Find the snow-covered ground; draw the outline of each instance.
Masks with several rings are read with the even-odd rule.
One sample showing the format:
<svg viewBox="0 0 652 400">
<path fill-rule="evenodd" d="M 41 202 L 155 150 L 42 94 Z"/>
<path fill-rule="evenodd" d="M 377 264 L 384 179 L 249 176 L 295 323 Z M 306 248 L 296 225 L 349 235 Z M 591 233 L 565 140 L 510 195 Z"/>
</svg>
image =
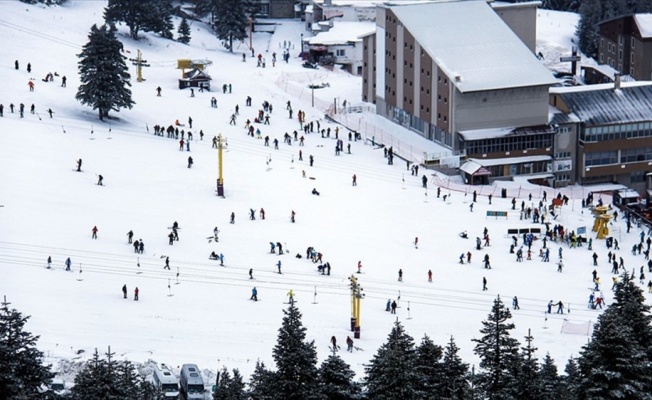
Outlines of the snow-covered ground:
<svg viewBox="0 0 652 400">
<path fill-rule="evenodd" d="M 297 47 L 290 48 L 291 61 L 271 67 L 271 53 L 283 54 L 278 44 L 299 42 L 301 23 L 281 20 L 275 34 L 255 33 L 253 47 L 267 58 L 267 68 L 257 68 L 253 58 L 242 61 L 243 43 L 230 55 L 202 24 L 194 23 L 189 47 L 145 33 L 137 43 L 127 37 L 124 25 L 119 30 L 130 59 L 139 48 L 150 66 L 144 69 L 145 82 L 137 83 L 132 67 L 134 109 L 111 114 L 117 118 L 102 124 L 94 111 L 74 100 L 78 83 L 77 58 L 92 23 L 101 23 L 103 2 L 70 1 L 61 7 L 46 8 L 14 2 L 1 2 L 0 33 L 4 38 L 0 71 L 0 101 L 5 107 L 0 123 L 0 291 L 15 308 L 32 317 L 26 328 L 41 337 L 38 344 L 53 364 L 87 359 L 96 347 L 102 352 L 110 345 L 119 357 L 142 363 L 150 359 L 176 366 L 191 362 L 203 369 L 238 368 L 248 378 L 257 359 L 273 367 L 272 353 L 289 289 L 295 291 L 309 339 L 314 339 L 321 361 L 328 355 L 329 338 L 334 334 L 342 343 L 350 334 L 350 302 L 348 280 L 361 260 L 363 274 L 357 275 L 366 295 L 362 303 L 360 351 L 341 355 L 361 377 L 366 363 L 385 340 L 396 317 L 418 341 L 425 333 L 443 346 L 453 334 L 466 361 L 477 365 L 472 343 L 498 294 L 509 304 L 518 295 L 521 309 L 514 312 L 515 336 L 521 340 L 531 328 L 540 357 L 548 351 L 561 366 L 587 342 L 588 336 L 561 334 L 563 320 L 579 323 L 595 321 L 599 312 L 586 309 L 591 285 L 592 251 L 564 247 L 564 272 L 556 272 L 557 244 L 551 244 L 552 263 L 541 263 L 537 256 L 518 264 L 509 250 L 508 229 L 534 227 L 510 209 L 512 195 L 529 205 L 538 204 L 542 190 L 517 181 L 508 187 L 508 199 L 480 197 L 470 213 L 471 194 L 445 190 L 447 201 L 437 197 L 434 183 L 444 181 L 421 168 L 417 177 L 410 175 L 402 160 L 389 167 L 381 151 L 359 141 L 350 143 L 343 128 L 339 134 L 353 154 L 334 155 L 336 126 L 323 121 L 323 107 L 311 107 L 310 89 L 297 96 L 287 87 L 325 81 L 331 87 L 314 92 L 319 104 L 332 104 L 334 96 L 358 103 L 361 80 L 343 73 L 301 68 Z M 213 92 L 191 93 L 177 88 L 177 58 L 212 59 Z M 288 119 L 285 102 L 291 101 L 294 112 L 305 110 L 307 121 L 320 121 L 322 128 L 331 128 L 331 138 L 308 134 L 304 146 L 282 144 L 282 135 L 300 128 L 296 119 Z M 266 99 L 275 106 L 270 125 L 259 125 L 263 135 L 281 141 L 278 151 L 245 134 L 244 121 L 253 117 Z M 180 151 L 178 141 L 153 135 L 153 126 L 187 121 L 193 119 L 191 152 Z M 555 221 L 572 230 L 593 225 L 591 214 L 582 208 L 579 195 L 574 198 Z M 643 265 L 643 259 L 627 251 L 638 239 L 639 229 L 627 235 L 620 220 L 610 228 L 624 249 L 620 253 L 629 269 Z M 224 156 L 225 199 L 215 196 L 218 161 L 210 139 L 221 132 L 229 141 Z M 608 303 L 611 277 L 604 242 L 596 240 L 593 245 L 600 257 L 599 271 Z M 333 268 L 330 276 L 319 275 L 304 253 L 312 245 Z M 546 305 L 550 299 L 568 304 L 571 314 L 545 316 Z M 145 243 L 144 255 L 135 254 L 125 237 L 130 229 Z M 475 251 L 475 239 L 487 226 L 492 246 Z M 174 220 L 180 224 L 180 240 L 170 247 L 167 238 Z M 50 84 L 41 80 L 49 72 L 67 76 L 67 88 L 60 87 L 60 77 Z M 282 243 L 289 252 L 282 256 L 269 254 L 269 241 Z M 397 317 L 385 311 L 386 301 L 400 298 Z M 248 220 L 249 209 L 265 208 L 266 219 Z M 9 103 L 26 105 L 25 118 L 9 112 Z M 225 268 L 207 258 L 211 250 L 225 255 Z M 236 104 L 241 106 L 237 126 L 227 124 Z M 486 211 L 509 211 L 509 218 L 486 218 Z M 472 252 L 472 263 L 459 265 L 459 254 Z M 208 242 L 215 226 L 221 230 L 219 243 Z M 492 270 L 481 268 L 485 253 L 491 256 Z M 259 303 L 248 300 L 253 286 L 258 288 Z M 420 186 L 424 172 L 431 178 L 427 191 Z M 73 272 L 64 272 L 65 258 L 72 258 Z M 222 84 L 232 84 L 232 94 L 222 94 Z M 78 158 L 83 159 L 83 173 L 74 172 Z M 169 256 L 172 270 L 163 270 L 164 256 Z M 126 283 L 130 299 L 122 299 L 121 287 Z M 99 227 L 98 240 L 90 239 L 93 226 Z M 132 301 L 135 287 L 140 289 L 140 301 Z M 28 79 L 34 79 L 35 92 L 28 92 Z M 245 97 L 253 97 L 253 108 L 245 107 Z M 461 239 L 457 233 L 467 230 L 471 240 Z M 273 273 L 280 259 L 284 275 Z M 53 258 L 53 270 L 45 269 L 48 256 Z M 482 278 L 487 277 L 489 290 L 482 292 Z M 209 107 L 212 96 L 217 97 L 218 109 Z M 104 177 L 104 186 L 95 185 L 99 173 Z M 542 244 L 539 239 L 532 248 L 537 255 Z M 397 282 L 398 269 L 404 270 L 403 282 Z M 188 155 L 195 159 L 192 169 L 187 168 Z M 231 211 L 236 215 L 235 225 L 228 224 Z M 296 223 L 290 223 L 290 211 L 296 211 Z M 308 155 L 314 155 L 314 167 L 308 166 Z M 427 281 L 427 270 L 433 271 L 433 283 Z M 156 97 L 156 86 L 162 87 L 162 97 Z M 28 113 L 33 102 L 37 113 Z M 531 202 L 524 193 L 535 193 Z M 200 142 L 199 129 L 207 135 Z M 24 69 L 30 61 L 32 74 Z M 485 194 L 495 189 L 479 188 Z"/>
</svg>

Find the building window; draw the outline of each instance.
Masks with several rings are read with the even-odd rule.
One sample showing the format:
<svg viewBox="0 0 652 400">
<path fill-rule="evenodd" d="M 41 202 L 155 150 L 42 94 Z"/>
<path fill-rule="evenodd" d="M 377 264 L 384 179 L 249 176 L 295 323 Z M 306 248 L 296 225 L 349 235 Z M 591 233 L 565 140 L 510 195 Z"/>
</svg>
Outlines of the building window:
<svg viewBox="0 0 652 400">
<path fill-rule="evenodd" d="M 604 63 L 604 55 L 602 52 L 600 55 L 600 63 Z"/>
<path fill-rule="evenodd" d="M 619 35 L 619 44 L 622 45 L 624 44 L 624 37 L 621 35 Z"/>
<path fill-rule="evenodd" d="M 345 49 L 337 49 L 336 52 L 336 56 L 341 57 L 345 56 L 346 54 Z"/>
<path fill-rule="evenodd" d="M 447 116 L 442 117 L 444 118 L 444 122 L 447 122 Z"/>
<path fill-rule="evenodd" d="M 438 119 L 441 119 L 441 113 L 438 113 Z"/>
<path fill-rule="evenodd" d="M 430 93 L 429 89 L 427 89 L 426 92 L 427 95 L 431 94 Z"/>
<path fill-rule="evenodd" d="M 427 107 L 426 110 L 427 113 L 431 112 L 430 111 L 429 107 Z"/>
<path fill-rule="evenodd" d="M 633 65 L 635 62 L 635 53 L 631 53 L 630 60 L 630 61 Z"/>
<path fill-rule="evenodd" d="M 604 38 L 601 38 L 600 41 L 600 47 L 604 48 Z"/>
<path fill-rule="evenodd" d="M 448 82 L 447 78 L 444 79 L 444 84 L 447 84 Z"/>
<path fill-rule="evenodd" d="M 621 62 L 623 58 L 623 53 L 622 48 L 621 50 L 619 50 L 618 58 Z"/>
<path fill-rule="evenodd" d="M 633 36 L 631 39 L 631 48 L 634 49 L 635 47 L 635 39 Z"/>
<path fill-rule="evenodd" d="M 444 103 L 447 103 L 447 98 L 444 98 Z"/>
<path fill-rule="evenodd" d="M 438 82 L 441 82 L 441 76 L 438 76 Z"/>
<path fill-rule="evenodd" d="M 645 171 L 634 171 L 630 176 L 630 182 L 633 183 L 637 183 L 644 182 L 645 180 Z"/>
<path fill-rule="evenodd" d="M 441 101 L 441 95 L 438 95 L 438 101 Z"/>
<path fill-rule="evenodd" d="M 632 67 L 630 67 L 630 75 L 632 75 L 633 77 L 635 70 L 634 72 L 634 68 Z"/>
</svg>

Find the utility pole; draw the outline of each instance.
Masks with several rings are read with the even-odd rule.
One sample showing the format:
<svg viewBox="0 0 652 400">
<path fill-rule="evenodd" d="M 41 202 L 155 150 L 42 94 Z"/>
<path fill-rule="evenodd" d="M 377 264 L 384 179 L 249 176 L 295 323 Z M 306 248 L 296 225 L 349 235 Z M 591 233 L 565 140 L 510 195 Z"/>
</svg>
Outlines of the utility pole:
<svg viewBox="0 0 652 400">
<path fill-rule="evenodd" d="M 141 82 L 145 80 L 142 78 L 142 67 L 148 67 L 151 65 L 147 64 L 147 61 L 142 58 L 142 54 L 140 50 L 137 50 L 137 56 L 135 59 L 131 58 L 128 60 L 132 62 L 133 66 L 134 64 L 137 68 L 137 82 Z"/>
<path fill-rule="evenodd" d="M 225 139 L 220 132 L 217 139 L 218 159 L 218 168 L 217 191 L 217 195 L 224 198 L 224 192 L 223 169 L 223 150 L 227 145 L 226 139 Z"/>
</svg>

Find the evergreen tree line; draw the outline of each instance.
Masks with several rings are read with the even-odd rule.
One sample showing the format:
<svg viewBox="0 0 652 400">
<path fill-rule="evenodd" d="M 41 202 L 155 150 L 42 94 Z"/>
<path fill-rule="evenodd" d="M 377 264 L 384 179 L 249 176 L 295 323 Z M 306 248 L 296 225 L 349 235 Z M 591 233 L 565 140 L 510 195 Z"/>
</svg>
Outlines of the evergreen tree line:
<svg viewBox="0 0 652 400">
<path fill-rule="evenodd" d="M 590 341 L 580 350 L 579 357 L 568 359 L 563 376 L 559 374 L 553 359 L 547 354 L 539 362 L 533 336 L 527 333 L 523 344 L 511 335 L 514 329 L 509 308 L 497 297 L 486 320 L 482 321 L 481 335 L 475 342 L 474 352 L 480 358 L 479 369 L 472 368 L 459 357 L 459 350 L 453 337 L 442 348 L 425 335 L 417 345 L 398 320 L 394 324 L 385 342 L 365 367 L 365 376 L 358 382 L 350 367 L 335 351 L 318 367 L 314 341 L 306 341 L 306 329 L 302 324 L 300 311 L 292 304 L 285 312 L 273 352 L 275 370 L 258 361 L 247 386 L 237 368 L 231 371 L 224 367 L 218 374 L 213 400 L 328 400 L 367 399 L 382 400 L 407 399 L 411 400 L 430 399 L 538 399 L 542 400 L 615 399 L 652 400 L 652 319 L 642 291 L 626 273 L 615 287 L 615 300 L 598 318 Z M 50 365 L 43 365 L 43 355 L 36 347 L 37 337 L 23 329 L 27 319 L 4 303 L 0 313 L 0 360 L 7 360 L 0 364 L 0 399 L 55 399 L 54 394 L 45 390 L 53 375 Z M 139 376 L 131 363 L 114 361 L 110 350 L 102 360 L 97 352 L 75 378 L 75 386 L 66 399 L 153 399 L 160 394 Z"/>
</svg>

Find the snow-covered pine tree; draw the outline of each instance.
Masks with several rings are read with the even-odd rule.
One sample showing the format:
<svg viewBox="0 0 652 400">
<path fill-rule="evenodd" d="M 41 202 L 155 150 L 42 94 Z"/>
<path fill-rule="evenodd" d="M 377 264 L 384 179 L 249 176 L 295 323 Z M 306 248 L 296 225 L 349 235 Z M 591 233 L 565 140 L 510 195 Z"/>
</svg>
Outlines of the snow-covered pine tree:
<svg viewBox="0 0 652 400">
<path fill-rule="evenodd" d="M 409 399 L 417 398 L 418 392 L 418 376 L 413 369 L 416 358 L 413 338 L 406 333 L 401 323 L 397 320 L 394 325 L 386 343 L 382 344 L 368 366 L 365 367 L 366 376 L 365 381 L 367 398 L 378 400 Z"/>
<path fill-rule="evenodd" d="M 425 334 L 420 343 L 415 350 L 415 362 L 414 369 L 418 375 L 418 384 L 421 398 L 426 398 L 430 395 L 436 394 L 443 381 L 441 360 L 443 352 L 442 347 L 436 344 Z"/>
<path fill-rule="evenodd" d="M 526 346 L 521 348 L 521 368 L 518 369 L 516 378 L 517 378 L 517 398 L 524 398 L 541 399 L 541 387 L 539 379 L 539 365 L 535 353 L 537 349 L 532 343 L 534 339 L 529 330 L 527 336 L 525 336 Z"/>
<path fill-rule="evenodd" d="M 245 11 L 245 2 L 242 0 L 216 0 L 215 7 L 215 17 L 214 28 L 217 36 L 222 42 L 225 47 L 231 52 L 233 52 L 233 42 L 243 40 L 247 37 L 247 28 L 249 24 L 249 19 Z"/>
<path fill-rule="evenodd" d="M 331 354 L 322 364 L 319 370 L 319 378 L 320 390 L 326 400 L 352 400 L 361 399 L 361 385 L 353 381 L 355 374 L 347 363 L 342 360 L 337 354 Z"/>
<path fill-rule="evenodd" d="M 459 349 L 456 344 L 452 335 L 444 350 L 443 358 L 441 363 L 442 369 L 442 382 L 438 391 L 442 400 L 463 400 L 467 398 L 467 394 L 470 389 L 468 381 L 468 364 L 463 363 L 462 359 L 458 355 Z"/>
<path fill-rule="evenodd" d="M 139 374 L 134 364 L 127 360 L 121 361 L 115 363 L 116 372 L 114 385 L 117 387 L 119 392 L 122 393 L 122 399 L 127 400 L 156 399 L 160 397 L 160 391 L 151 383 L 145 380 L 143 376 Z M 111 354 L 106 356 L 110 358 Z"/>
<path fill-rule="evenodd" d="M 187 44 L 190 42 L 191 38 L 191 30 L 186 18 L 184 17 L 181 22 L 178 28 L 178 38 L 177 40 L 182 43 Z"/>
<path fill-rule="evenodd" d="M 166 38 L 172 38 L 172 12 L 173 8 L 170 0 L 141 0 L 137 1 L 129 0 L 109 0 L 109 1 L 104 13 L 104 19 L 107 24 L 114 24 L 119 22 L 123 22 L 130 28 L 130 37 L 135 40 L 138 40 L 138 34 L 141 30 L 147 32 L 155 32 Z"/>
<path fill-rule="evenodd" d="M 614 317 L 608 308 L 603 314 L 599 316 L 590 342 L 583 347 L 578 361 L 581 375 L 579 387 L 579 398 L 586 399 L 626 399 L 631 400 L 650 399 L 650 391 L 645 389 L 649 386 L 650 376 L 646 374 L 649 363 L 645 352 L 637 342 L 630 326 L 620 324 L 619 319 Z"/>
<path fill-rule="evenodd" d="M 0 310 L 0 399 L 34 398 L 45 385 L 49 384 L 53 376 L 49 365 L 43 365 L 43 353 L 36 348 L 36 343 L 39 338 L 24 330 L 25 325 L 29 317 L 23 317 L 21 313 L 14 309 L 9 309 L 5 300 Z"/>
<path fill-rule="evenodd" d="M 566 365 L 564 370 L 566 375 L 561 377 L 561 396 L 558 398 L 561 400 L 574 400 L 579 397 L 579 393 L 580 373 L 578 364 L 575 358 L 571 357 L 568 361 Z"/>
<path fill-rule="evenodd" d="M 132 108 L 135 103 L 132 99 L 131 94 L 128 69 L 125 62 L 126 57 L 122 55 L 123 44 L 115 37 L 115 29 L 104 25 L 99 28 L 93 24 L 89 36 L 89 41 L 78 56 L 80 60 L 78 64 L 81 83 L 75 98 L 84 105 L 88 105 L 99 111 L 99 119 L 103 121 L 112 109 L 117 112 L 122 108 Z"/>
<path fill-rule="evenodd" d="M 247 393 L 252 400 L 272 400 L 274 387 L 273 388 L 275 374 L 267 369 L 263 362 L 257 361 L 254 371 L 251 376 L 248 384 L 249 388 Z"/>
<path fill-rule="evenodd" d="M 562 388 L 555 363 L 548 352 L 541 363 L 538 375 L 538 379 L 540 383 L 540 400 L 558 400 L 562 392 Z"/>
<path fill-rule="evenodd" d="M 273 355 L 276 365 L 276 371 L 274 375 L 274 398 L 288 400 L 306 400 L 318 398 L 317 356 L 314 341 L 306 342 L 306 328 L 302 325 L 300 312 L 294 304 L 290 304 L 287 310 L 283 310 L 284 314 L 282 325 L 279 330 L 277 342 L 273 350 Z"/>
<path fill-rule="evenodd" d="M 579 10 L 580 16 L 576 31 L 579 42 L 578 43 L 580 51 L 592 58 L 597 58 L 599 46 L 599 37 L 597 25 L 602 20 L 602 4 L 601 0 L 583 0 Z"/>
<path fill-rule="evenodd" d="M 646 352 L 649 360 L 652 360 L 652 316 L 650 313 L 651 307 L 645 301 L 645 297 L 640 287 L 633 281 L 629 275 L 624 273 L 615 287 L 614 298 L 614 302 L 609 306 L 610 312 L 613 312 L 613 317 L 617 318 L 619 324 L 628 325 L 632 330 L 635 339 Z M 652 371 L 649 372 L 652 376 Z M 650 389 L 652 393 L 652 386 Z"/>
<path fill-rule="evenodd" d="M 232 376 L 231 383 L 228 390 L 230 396 L 230 400 L 245 400 L 248 398 L 245 391 L 245 385 L 243 381 L 243 378 L 238 369 L 233 369 L 232 372 L 233 372 Z"/>
<path fill-rule="evenodd" d="M 498 296 L 495 300 L 487 320 L 482 322 L 483 328 L 479 331 L 484 335 L 479 339 L 472 339 L 476 344 L 474 351 L 481 360 L 479 365 L 482 369 L 477 378 L 478 386 L 485 396 L 492 399 L 514 399 L 516 384 L 514 374 L 521 364 L 519 353 L 519 341 L 510 336 L 510 331 L 514 329 L 514 324 L 510 322 L 511 318 L 511 313 Z"/>
<path fill-rule="evenodd" d="M 220 372 L 219 371 L 216 383 L 216 388 L 212 398 L 215 400 L 230 400 L 229 393 L 229 388 L 231 384 L 232 380 L 231 375 L 225 365 Z"/>
</svg>

